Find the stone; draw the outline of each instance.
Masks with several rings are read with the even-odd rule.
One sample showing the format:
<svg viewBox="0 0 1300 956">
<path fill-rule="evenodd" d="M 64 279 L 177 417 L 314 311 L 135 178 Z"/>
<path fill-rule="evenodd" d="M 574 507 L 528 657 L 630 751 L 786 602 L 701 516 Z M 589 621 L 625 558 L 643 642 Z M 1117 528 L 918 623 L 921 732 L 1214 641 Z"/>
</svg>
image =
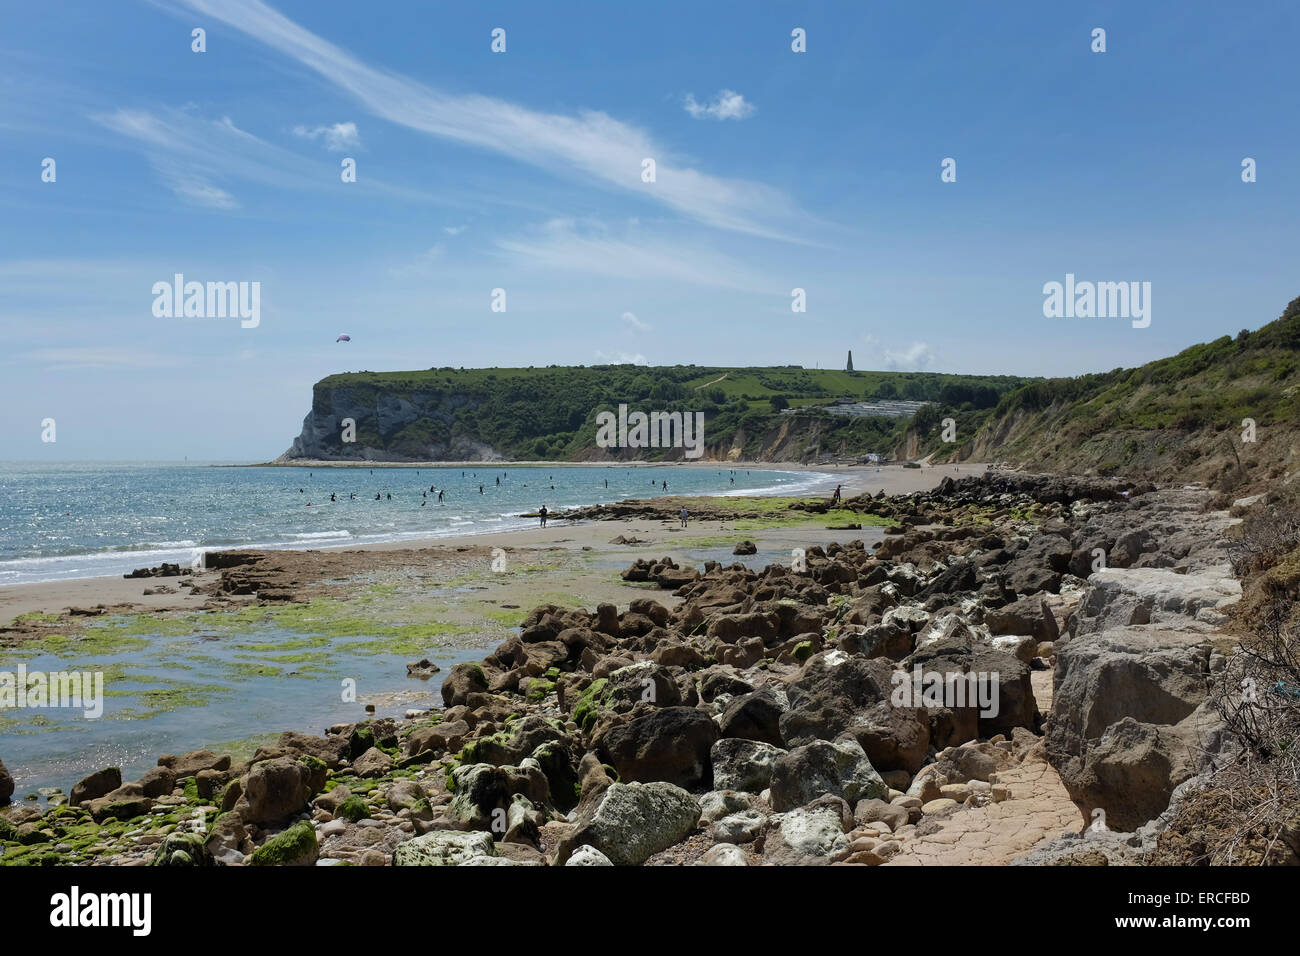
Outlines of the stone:
<svg viewBox="0 0 1300 956">
<path fill-rule="evenodd" d="M 748 866 L 748 860 L 743 850 L 730 843 L 719 843 L 704 853 L 693 865 L 700 866 Z"/>
<path fill-rule="evenodd" d="M 244 821 L 260 824 L 274 823 L 302 812 L 313 795 L 310 784 L 310 771 L 300 762 L 287 756 L 255 764 L 243 779 L 241 794 L 234 807 Z"/>
<path fill-rule="evenodd" d="M 173 773 L 177 781 L 196 775 L 202 770 L 226 771 L 230 769 L 231 759 L 229 755 L 220 755 L 208 750 L 191 751 L 183 756 L 163 755 L 158 758 L 158 765 L 166 768 Z"/>
<path fill-rule="evenodd" d="M 735 697 L 726 707 L 718 724 L 721 736 L 725 738 L 739 738 L 760 741 L 782 749 L 785 745 L 779 726 L 785 707 L 771 691 L 761 690 Z"/>
<path fill-rule="evenodd" d="M 781 815 L 778 824 L 767 837 L 763 851 L 764 862 L 770 865 L 826 865 L 847 856 L 850 842 L 843 830 L 839 812 L 831 808 L 824 807 L 813 810 L 800 808 Z"/>
<path fill-rule="evenodd" d="M 1206 769 L 1224 745 L 1223 722 L 1206 696 L 1214 634 L 1156 623 L 1083 632 L 1057 646 L 1053 712 L 1046 736 L 1047 755 L 1088 826 L 1094 809 L 1104 809 L 1110 829 L 1131 831 L 1154 819 L 1166 808 L 1175 787 Z M 1188 610 L 1212 595 L 1195 586 L 1166 602 Z M 1106 620 L 1122 601 L 1103 607 L 1095 618 Z M 1115 572 L 1124 575 L 1158 573 L 1144 569 Z"/>
<path fill-rule="evenodd" d="M 877 798 L 872 798 L 858 801 L 854 808 L 854 820 L 859 827 L 870 823 L 879 822 L 884 824 L 892 831 L 896 830 L 909 822 L 909 814 L 906 807 L 889 803 Z"/>
<path fill-rule="evenodd" d="M 564 865 L 569 866 L 611 866 L 615 865 L 601 851 L 589 845 L 583 845 L 574 850 Z"/>
<path fill-rule="evenodd" d="M 441 692 L 445 706 L 450 707 L 467 703 L 471 694 L 486 693 L 488 689 L 488 681 L 482 666 L 476 663 L 461 663 L 452 667 L 442 685 Z"/>
<path fill-rule="evenodd" d="M 352 766 L 353 773 L 362 778 L 376 778 L 384 776 L 392 770 L 394 763 L 390 756 L 376 747 L 371 747 L 353 761 Z"/>
<path fill-rule="evenodd" d="M 686 788 L 707 786 L 711 780 L 710 749 L 719 736 L 719 728 L 704 712 L 688 707 L 664 707 L 651 710 L 626 722 L 608 727 L 593 743 L 597 753 L 617 770 L 621 780 L 632 782 L 665 782 Z"/>
<path fill-rule="evenodd" d="M 69 799 L 70 805 L 77 806 L 102 797 L 116 790 L 122 786 L 121 772 L 118 767 L 107 767 L 87 776 L 73 786 Z"/>
<path fill-rule="evenodd" d="M 156 766 L 145 772 L 137 782 L 145 796 L 152 798 L 156 798 L 170 794 L 174 788 L 176 780 L 173 772 L 165 767 Z"/>
<path fill-rule="evenodd" d="M 310 822 L 303 820 L 297 822 L 281 833 L 273 837 L 254 851 L 249 862 L 254 866 L 313 866 L 319 857 L 319 846 L 315 829 Z"/>
<path fill-rule="evenodd" d="M 713 744 L 710 755 L 713 772 L 713 786 L 720 790 L 738 790 L 758 793 L 768 788 L 776 760 L 788 752 L 768 743 L 742 738 L 723 738 Z"/>
<path fill-rule="evenodd" d="M 854 803 L 860 799 L 886 796 L 887 788 L 856 740 L 844 736 L 833 743 L 819 740 L 792 750 L 776 759 L 771 776 L 771 806 L 778 811 L 790 810 L 802 806 L 823 795 L 830 794 Z"/>
<path fill-rule="evenodd" d="M 922 813 L 927 816 L 942 813 L 956 808 L 959 804 L 953 799 L 940 797 L 929 801 L 923 804 L 921 808 Z"/>
<path fill-rule="evenodd" d="M 579 807 L 579 817 L 571 833 L 560 841 L 555 863 L 562 866 L 577 847 L 589 845 L 601 851 L 616 865 L 639 865 L 653 855 L 679 842 L 692 832 L 700 819 L 700 806 L 687 791 L 666 782 L 611 784 L 597 800 Z"/>
<path fill-rule="evenodd" d="M 394 866 L 457 866 L 474 857 L 491 857 L 495 855 L 494 842 L 490 833 L 480 831 L 469 832 L 437 830 L 399 844 L 394 852 L 392 861 Z"/>
</svg>

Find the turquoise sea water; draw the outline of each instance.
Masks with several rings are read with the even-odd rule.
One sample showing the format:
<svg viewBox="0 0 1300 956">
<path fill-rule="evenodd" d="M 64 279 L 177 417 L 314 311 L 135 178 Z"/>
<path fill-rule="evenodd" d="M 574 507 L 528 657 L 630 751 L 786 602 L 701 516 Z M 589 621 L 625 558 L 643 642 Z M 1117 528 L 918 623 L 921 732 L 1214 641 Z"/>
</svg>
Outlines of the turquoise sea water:
<svg viewBox="0 0 1300 956">
<path fill-rule="evenodd" d="M 576 506 L 663 495 L 794 494 L 835 484 L 835 476 L 813 473 L 673 467 L 517 467 L 487 465 L 465 468 L 345 468 L 217 467 L 202 464 L 110 463 L 41 464 L 0 462 L 0 584 L 119 574 L 165 561 L 188 564 L 199 550 L 244 547 L 323 547 L 490 532 L 535 525 L 536 520 L 518 517 L 543 505 L 552 511 Z"/>
</svg>

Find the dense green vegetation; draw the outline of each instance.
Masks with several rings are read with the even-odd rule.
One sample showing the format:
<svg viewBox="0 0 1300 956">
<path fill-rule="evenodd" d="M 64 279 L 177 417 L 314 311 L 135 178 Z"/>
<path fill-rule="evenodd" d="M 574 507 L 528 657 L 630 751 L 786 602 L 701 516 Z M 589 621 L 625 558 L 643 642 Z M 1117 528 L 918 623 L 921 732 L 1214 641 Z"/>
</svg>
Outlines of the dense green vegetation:
<svg viewBox="0 0 1300 956">
<path fill-rule="evenodd" d="M 1101 473 L 1149 474 L 1155 477 L 1210 477 L 1221 488 L 1240 481 L 1248 470 L 1281 464 L 1259 451 L 1294 431 L 1300 418 L 1300 300 L 1290 301 L 1280 318 L 1253 332 L 1244 330 L 1134 368 L 1077 377 L 1030 381 L 1004 394 L 976 440 L 977 454 L 1078 471 L 1093 468 Z M 1252 419 L 1260 434 L 1249 448 L 1239 439 L 1244 419 Z"/>
<path fill-rule="evenodd" d="M 1243 330 L 1234 338 L 1226 335 L 1209 343 L 1193 346 L 1171 357 L 1135 368 L 1073 378 L 1039 379 L 1006 393 L 997 406 L 996 418 L 1018 411 L 1036 412 L 1059 408 L 1065 421 L 1088 420 L 1094 429 L 1121 428 L 1169 428 L 1187 430 L 1205 426 L 1232 427 L 1244 417 L 1252 417 L 1259 424 L 1296 420 L 1300 402 L 1291 381 L 1300 367 L 1296 352 L 1300 344 L 1300 297 L 1292 301 L 1279 319 L 1254 332 Z"/>
<path fill-rule="evenodd" d="M 868 451 L 889 452 L 906 432 L 909 419 L 850 419 L 825 413 L 819 408 L 840 399 L 863 400 L 905 399 L 940 403 L 925 410 L 928 422 L 952 414 L 974 430 L 1008 392 L 1029 380 L 1012 376 L 969 376 L 932 373 L 810 370 L 795 366 L 772 368 L 658 367 L 608 365 L 587 367 L 500 368 L 348 373 L 329 376 L 315 385 L 314 411 L 326 418 L 343 403 L 362 412 L 357 415 L 357 445 L 381 448 L 403 458 L 437 457 L 428 450 L 463 439 L 480 442 L 511 458 L 569 460 L 591 457 L 596 448 L 596 414 L 626 403 L 630 410 L 704 412 L 707 449 L 715 455 L 740 445 L 745 458 L 764 458 L 776 443 L 782 446 L 788 459 L 790 446 L 804 442 L 800 453 L 862 454 Z M 422 412 L 401 427 L 385 430 L 380 409 L 408 404 Z M 662 458 L 662 449 L 644 449 L 637 457 Z M 336 452 L 345 455 L 351 451 L 340 444 Z"/>
</svg>

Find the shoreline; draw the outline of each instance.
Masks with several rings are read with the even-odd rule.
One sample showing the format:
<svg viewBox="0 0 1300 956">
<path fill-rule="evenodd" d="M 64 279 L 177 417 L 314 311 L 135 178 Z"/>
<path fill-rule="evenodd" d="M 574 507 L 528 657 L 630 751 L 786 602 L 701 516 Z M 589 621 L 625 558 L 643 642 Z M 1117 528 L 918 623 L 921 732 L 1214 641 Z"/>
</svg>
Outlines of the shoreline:
<svg viewBox="0 0 1300 956">
<path fill-rule="evenodd" d="M 176 585 L 192 577 L 122 578 L 119 574 L 0 585 L 0 627 L 9 624 L 16 617 L 31 613 L 62 613 L 71 608 L 93 608 L 100 606 L 157 612 L 200 609 L 208 598 Z M 286 554 L 286 558 L 314 552 L 332 553 L 409 551 L 413 562 L 420 551 L 454 551 L 459 548 L 539 549 L 579 540 L 579 546 L 602 547 L 621 530 L 646 531 L 657 523 L 648 519 L 597 521 L 567 521 L 557 518 L 553 526 L 491 530 L 455 535 L 369 542 L 344 542 L 313 547 L 251 548 L 242 545 L 204 551 L 260 550 Z M 898 466 L 891 471 L 857 473 L 853 482 L 845 475 L 845 497 L 882 490 L 888 495 L 902 495 L 928 490 L 953 473 L 946 468 L 904 469 Z M 728 533 L 727 522 L 692 521 L 687 533 L 690 538 Z M 741 495 L 666 496 L 650 500 L 666 503 L 691 498 L 735 498 Z M 191 578 L 197 585 L 217 577 L 213 571 L 203 571 Z M 985 465 L 966 465 L 960 475 L 983 473 Z M 174 593 L 144 595 L 142 591 L 158 589 L 161 584 Z"/>
<path fill-rule="evenodd" d="M 652 461 L 642 459 L 623 461 L 595 460 L 585 461 L 517 460 L 393 461 L 294 459 L 290 460 L 276 459 L 271 461 L 245 464 L 215 464 L 210 467 L 235 468 L 270 467 L 341 468 L 407 468 L 424 469 L 485 467 L 554 468 L 641 468 L 674 467 L 783 471 L 820 471 L 828 469 L 871 469 L 879 466 L 858 464 L 854 462 L 801 463 L 797 462 L 749 461 L 713 459 Z M 901 467 L 901 463 L 891 462 L 883 467 Z"/>
<path fill-rule="evenodd" d="M 47 604 L 32 605 L 32 589 L 65 594 L 74 607 L 93 607 L 98 604 L 120 605 L 132 595 L 131 602 L 150 610 L 174 606 L 168 601 L 148 600 L 166 595 L 141 595 L 141 589 L 152 589 L 161 584 L 176 583 L 185 578 L 125 578 L 118 574 L 56 578 L 0 584 L 0 625 L 8 623 L 14 616 L 46 609 Z M 297 553 L 315 551 L 426 550 L 436 548 L 494 546 L 490 542 L 503 542 L 505 546 L 537 546 L 548 539 L 537 528 L 514 527 L 444 535 L 365 541 L 349 540 L 306 547 L 296 544 L 237 544 L 189 549 L 205 552 L 253 550 Z M 856 466 L 842 474 L 845 497 L 882 491 L 888 496 L 909 494 L 934 488 L 944 476 L 980 475 L 989 467 L 982 463 L 961 464 L 959 473 L 946 466 L 906 469 L 898 465 Z M 767 492 L 758 495 L 736 491 L 713 494 L 655 496 L 625 501 L 655 501 L 667 504 L 681 500 L 708 498 L 760 498 L 785 497 Z M 827 484 L 841 477 L 821 466 L 781 466 L 767 463 L 753 465 L 747 470 L 796 471 L 825 474 Z M 565 520 L 562 512 L 552 516 L 557 528 L 571 529 L 589 522 L 573 519 Z M 145 567 L 168 558 L 173 551 L 159 550 L 157 558 L 142 558 Z M 816 497 L 823 492 L 807 491 L 793 497 Z M 565 463 L 569 467 L 594 467 L 580 463 Z M 717 463 L 701 463 L 686 467 L 704 467 Z M 652 463 L 641 463 L 640 467 L 658 467 Z M 212 466 L 217 467 L 258 467 L 254 466 Z M 594 506 L 590 503 L 574 509 Z"/>
</svg>

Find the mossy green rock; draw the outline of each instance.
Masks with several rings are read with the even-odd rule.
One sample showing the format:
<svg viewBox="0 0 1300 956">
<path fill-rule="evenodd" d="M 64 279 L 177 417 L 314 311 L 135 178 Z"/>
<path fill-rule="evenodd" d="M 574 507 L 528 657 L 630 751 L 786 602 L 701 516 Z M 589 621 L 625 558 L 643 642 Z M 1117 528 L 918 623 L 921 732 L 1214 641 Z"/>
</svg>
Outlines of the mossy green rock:
<svg viewBox="0 0 1300 956">
<path fill-rule="evenodd" d="M 282 833 L 273 838 L 253 853 L 249 864 L 256 866 L 309 866 L 314 865 L 319 855 L 319 846 L 314 826 L 308 821 L 299 821 Z"/>
<path fill-rule="evenodd" d="M 213 865 L 212 857 L 204 844 L 203 838 L 194 834 L 172 833 L 160 844 L 151 862 L 151 866 L 179 866 L 188 867 Z"/>
<path fill-rule="evenodd" d="M 354 823 L 368 815 L 369 809 L 365 801 L 359 796 L 351 795 L 340 806 L 335 815 Z"/>
</svg>

